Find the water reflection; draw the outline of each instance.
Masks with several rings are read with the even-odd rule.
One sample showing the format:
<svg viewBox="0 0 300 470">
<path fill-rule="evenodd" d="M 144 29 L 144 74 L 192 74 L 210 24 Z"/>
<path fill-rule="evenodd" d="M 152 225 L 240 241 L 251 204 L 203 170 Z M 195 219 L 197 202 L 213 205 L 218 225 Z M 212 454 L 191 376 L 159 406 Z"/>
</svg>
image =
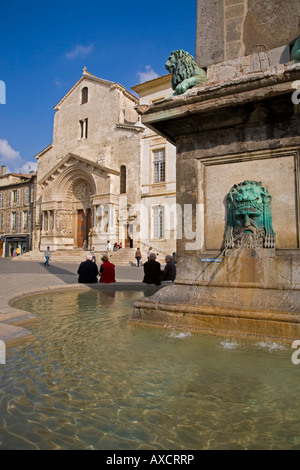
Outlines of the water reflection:
<svg viewBox="0 0 300 470">
<path fill-rule="evenodd" d="M 33 331 L 35 339 L 32 344 L 8 350 L 7 365 L 0 367 L 0 449 L 150 449 L 154 450 L 213 449 L 300 449 L 299 425 L 300 421 L 299 367 L 292 364 L 290 347 L 268 342 L 248 342 L 237 339 L 198 335 L 187 331 L 177 331 L 136 326 L 126 323 L 132 314 L 132 304 L 144 294 L 140 292 L 101 292 L 92 290 L 85 292 L 56 293 L 19 300 L 16 306 L 35 313 L 40 318 Z"/>
</svg>

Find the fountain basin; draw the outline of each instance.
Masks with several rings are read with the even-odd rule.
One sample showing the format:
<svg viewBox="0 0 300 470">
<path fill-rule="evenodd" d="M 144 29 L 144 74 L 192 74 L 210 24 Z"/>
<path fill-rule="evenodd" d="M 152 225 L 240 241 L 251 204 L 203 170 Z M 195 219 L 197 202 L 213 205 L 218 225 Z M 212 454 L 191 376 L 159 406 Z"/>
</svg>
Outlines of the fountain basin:
<svg viewBox="0 0 300 470">
<path fill-rule="evenodd" d="M 288 290 L 219 286 L 202 286 L 180 285 L 176 284 L 162 289 L 150 298 L 138 301 L 134 305 L 132 318 L 130 322 L 157 326 L 190 329 L 201 332 L 225 336 L 254 337 L 270 338 L 284 342 L 289 342 L 293 339 L 300 338 L 300 317 L 299 313 L 300 307 L 298 290 Z"/>
</svg>

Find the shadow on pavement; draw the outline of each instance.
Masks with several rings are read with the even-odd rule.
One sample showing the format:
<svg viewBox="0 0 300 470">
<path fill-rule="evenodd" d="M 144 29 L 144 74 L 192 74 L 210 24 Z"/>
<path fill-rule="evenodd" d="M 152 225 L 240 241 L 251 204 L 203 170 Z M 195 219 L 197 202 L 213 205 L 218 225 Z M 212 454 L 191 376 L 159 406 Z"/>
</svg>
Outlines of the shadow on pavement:
<svg viewBox="0 0 300 470">
<path fill-rule="evenodd" d="M 51 261 L 49 267 L 45 266 L 43 261 L 18 261 L 7 258 L 0 258 L 0 273 L 11 274 L 9 273 L 28 274 L 39 274 L 43 275 L 47 273 L 58 278 L 67 284 L 78 284 L 78 276 L 77 272 L 79 264 L 69 263 L 64 263 L 52 264 Z M 119 282 L 126 286 L 126 284 L 134 284 L 132 283 L 140 284 L 145 287 L 142 283 L 143 277 L 143 268 L 139 268 L 134 265 L 132 266 L 116 266 L 116 275 L 117 283 Z M 51 280 L 49 280 L 49 285 L 51 284 Z"/>
</svg>

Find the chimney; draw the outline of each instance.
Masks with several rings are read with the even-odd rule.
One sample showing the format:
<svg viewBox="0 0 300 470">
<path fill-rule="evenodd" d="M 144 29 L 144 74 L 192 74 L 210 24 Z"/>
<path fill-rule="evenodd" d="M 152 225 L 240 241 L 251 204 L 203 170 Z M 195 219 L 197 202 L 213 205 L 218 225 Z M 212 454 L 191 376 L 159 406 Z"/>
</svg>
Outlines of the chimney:
<svg viewBox="0 0 300 470">
<path fill-rule="evenodd" d="M 3 165 L 1 167 L 1 176 L 5 176 L 6 174 L 6 167 L 7 166 Z"/>
</svg>

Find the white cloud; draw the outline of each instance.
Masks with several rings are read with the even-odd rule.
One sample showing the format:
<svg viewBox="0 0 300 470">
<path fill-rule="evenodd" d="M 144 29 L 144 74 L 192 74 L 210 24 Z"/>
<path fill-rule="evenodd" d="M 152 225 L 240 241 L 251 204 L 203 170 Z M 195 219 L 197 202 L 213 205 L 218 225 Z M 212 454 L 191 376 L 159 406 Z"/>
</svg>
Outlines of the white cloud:
<svg viewBox="0 0 300 470">
<path fill-rule="evenodd" d="M 6 160 L 13 161 L 15 162 L 20 160 L 21 159 L 20 154 L 20 152 L 15 150 L 11 147 L 6 139 L 0 139 L 0 156 L 1 160 Z"/>
<path fill-rule="evenodd" d="M 94 46 L 95 45 L 91 44 L 87 46 L 80 45 L 74 46 L 76 47 L 72 50 L 66 53 L 65 55 L 67 59 L 73 59 L 79 57 L 85 57 L 89 54 L 94 50 Z"/>
<path fill-rule="evenodd" d="M 36 171 L 37 169 L 37 162 L 28 161 L 24 163 L 20 169 L 20 172 L 24 174 L 29 174 L 31 170 L 32 171 Z"/>
<path fill-rule="evenodd" d="M 6 139 L 0 139 L 0 165 L 6 165 L 6 174 L 11 173 L 18 173 L 29 174 L 30 171 L 37 171 L 37 162 L 33 161 L 24 162 L 20 155 L 20 152 L 13 149 Z"/>
<path fill-rule="evenodd" d="M 143 72 L 138 72 L 137 75 L 139 76 L 140 82 L 138 83 L 142 83 L 159 77 L 159 76 L 153 69 L 150 65 L 146 65 L 145 67 L 145 71 Z"/>
</svg>

